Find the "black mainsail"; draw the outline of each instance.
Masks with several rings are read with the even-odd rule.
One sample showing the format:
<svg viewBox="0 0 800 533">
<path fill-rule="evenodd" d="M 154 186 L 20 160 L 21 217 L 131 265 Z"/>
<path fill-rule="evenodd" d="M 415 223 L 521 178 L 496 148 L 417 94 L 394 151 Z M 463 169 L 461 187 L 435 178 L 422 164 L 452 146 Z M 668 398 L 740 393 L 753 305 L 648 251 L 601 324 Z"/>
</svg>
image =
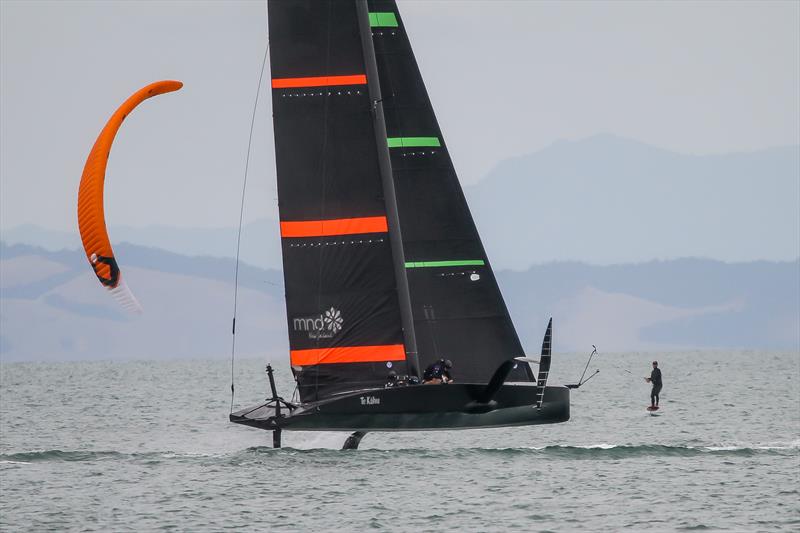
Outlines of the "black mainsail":
<svg viewBox="0 0 800 533">
<path fill-rule="evenodd" d="M 270 0 L 268 5 L 274 129 L 283 260 L 291 362 L 302 402 L 318 401 L 336 392 L 383 385 L 390 369 L 402 374 L 407 372 L 405 345 L 378 153 L 356 2 L 331 0 Z"/>
<path fill-rule="evenodd" d="M 395 1 L 391 0 L 369 0 L 370 22 L 375 50 L 393 174 L 397 199 L 419 360 L 422 367 L 442 357 L 453 360 L 455 379 L 471 382 L 487 382 L 502 362 L 524 354 L 479 236 L 451 160 Z M 527 363 L 520 363 L 508 378 L 512 381 L 533 381 L 534 377 Z"/>
</svg>

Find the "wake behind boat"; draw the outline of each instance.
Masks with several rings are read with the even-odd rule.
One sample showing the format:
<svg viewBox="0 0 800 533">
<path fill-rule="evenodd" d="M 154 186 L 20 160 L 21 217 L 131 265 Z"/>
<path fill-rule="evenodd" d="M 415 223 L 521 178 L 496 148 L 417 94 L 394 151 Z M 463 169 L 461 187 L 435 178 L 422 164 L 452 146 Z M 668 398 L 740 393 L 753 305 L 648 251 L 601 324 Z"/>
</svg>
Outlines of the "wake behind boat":
<svg viewBox="0 0 800 533">
<path fill-rule="evenodd" d="M 547 327 L 537 377 L 524 353 L 463 194 L 394 0 L 269 0 L 268 5 L 273 111 L 280 221 L 291 365 L 300 402 L 288 402 L 278 396 L 269 367 L 272 396 L 266 403 L 230 414 L 233 422 L 274 431 L 274 446 L 279 446 L 282 429 L 355 431 L 345 447 L 356 447 L 366 431 L 456 429 L 554 423 L 569 420 L 569 388 L 547 386 L 553 321 Z M 445 385 L 417 385 L 423 368 L 442 358 L 452 359 L 455 383 Z M 399 387 L 390 376 L 402 376 Z"/>
</svg>

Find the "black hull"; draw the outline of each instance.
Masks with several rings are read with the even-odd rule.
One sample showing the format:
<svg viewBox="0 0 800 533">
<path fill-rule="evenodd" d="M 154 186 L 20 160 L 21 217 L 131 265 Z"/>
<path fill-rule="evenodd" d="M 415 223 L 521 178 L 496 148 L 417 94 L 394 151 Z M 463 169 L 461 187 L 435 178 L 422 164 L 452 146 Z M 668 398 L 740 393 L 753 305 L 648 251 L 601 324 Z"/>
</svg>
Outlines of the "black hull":
<svg viewBox="0 0 800 533">
<path fill-rule="evenodd" d="M 547 386 L 541 408 L 537 408 L 537 386 L 533 383 L 505 383 L 488 405 L 477 402 L 487 386 L 479 384 L 422 385 L 383 389 L 371 389 L 348 393 L 318 402 L 301 405 L 291 411 L 282 406 L 280 416 L 276 416 L 274 407 L 265 405 L 256 406 L 231 414 L 230 421 L 267 430 L 279 429 L 313 431 L 400 431 L 445 430 L 517 426 L 566 422 L 570 418 L 569 389 L 561 386 Z"/>
</svg>

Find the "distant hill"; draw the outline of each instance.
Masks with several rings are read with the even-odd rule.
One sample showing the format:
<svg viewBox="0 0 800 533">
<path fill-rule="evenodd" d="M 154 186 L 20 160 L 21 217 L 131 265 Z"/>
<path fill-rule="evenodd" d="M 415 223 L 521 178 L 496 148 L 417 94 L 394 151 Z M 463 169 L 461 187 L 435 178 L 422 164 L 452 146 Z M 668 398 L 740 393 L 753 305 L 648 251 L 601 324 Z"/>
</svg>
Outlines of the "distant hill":
<svg viewBox="0 0 800 533">
<path fill-rule="evenodd" d="M 576 350 L 595 344 L 614 351 L 701 348 L 759 348 L 800 350 L 800 261 L 731 263 L 700 259 L 682 259 L 626 265 L 595 266 L 578 263 L 552 263 L 533 267 L 524 272 L 502 271 L 498 276 L 518 329 L 528 345 L 534 345 L 540 335 L 531 324 L 543 322 L 548 314 L 553 314 L 563 349 Z"/>
<path fill-rule="evenodd" d="M 464 189 L 491 262 L 503 268 L 521 269 L 555 260 L 573 259 L 594 264 L 619 264 L 680 257 L 709 257 L 727 261 L 748 261 L 760 259 L 793 260 L 800 256 L 800 145 L 745 153 L 704 156 L 678 154 L 611 135 L 600 135 L 577 141 L 560 141 L 539 152 L 503 161 L 475 186 Z"/>
<path fill-rule="evenodd" d="M 111 224 L 109 228 L 109 234 L 115 243 L 128 243 L 167 250 L 187 256 L 203 257 L 233 258 L 236 254 L 237 228 L 180 228 L 154 225 L 138 228 Z M 242 232 L 241 257 L 243 261 L 265 268 L 282 268 L 278 221 L 264 218 L 245 225 Z M 25 224 L 2 231 L 2 240 L 10 245 L 17 244 L 37 246 L 49 251 L 80 248 L 81 244 L 77 228 L 72 232 L 49 230 L 30 224 Z"/>
<path fill-rule="evenodd" d="M 594 343 L 603 351 L 684 349 L 689 348 L 761 348 L 800 350 L 800 261 L 728 264 L 709 260 L 687 259 L 605 267 L 574 263 L 553 263 L 531 267 L 523 272 L 499 271 L 498 279 L 524 345 L 532 354 L 537 352 L 548 316 L 554 316 L 556 351 L 584 351 Z M 0 357 L 3 361 L 132 358 L 224 358 L 230 355 L 234 260 L 208 257 L 189 257 L 153 248 L 124 244 L 115 247 L 125 278 L 146 311 L 140 316 L 126 314 L 97 282 L 81 252 L 65 250 L 54 252 L 31 246 L 0 244 Z M 240 265 L 239 313 L 237 320 L 237 354 L 281 358 L 288 354 L 281 271 Z"/>
<path fill-rule="evenodd" d="M 758 259 L 793 260 L 800 256 L 800 145 L 747 153 L 700 156 L 679 154 L 610 135 L 600 135 L 576 141 L 560 141 L 540 151 L 502 161 L 476 185 L 464 188 L 489 257 L 496 268 L 523 270 L 533 265 L 568 259 L 594 264 L 619 264 L 680 257 L 709 257 L 727 261 L 749 261 Z M 235 257 L 237 229 L 233 228 L 177 228 L 158 226 L 135 228 L 111 224 L 110 231 L 113 241 L 155 247 L 190 256 Z M 245 225 L 242 235 L 241 258 L 248 263 L 265 268 L 281 269 L 278 221 L 264 218 Z M 26 225 L 3 229 L 0 238 L 9 243 L 35 244 L 50 250 L 79 247 L 77 231 L 59 232 Z"/>
<path fill-rule="evenodd" d="M 231 259 L 183 256 L 157 249 L 125 244 L 115 246 L 115 253 L 122 266 L 123 275 L 144 308 L 142 316 L 126 314 L 98 283 L 81 251 L 51 252 L 23 245 L 5 246 L 0 246 L 0 354 L 3 360 L 68 360 L 81 359 L 230 357 L 234 266 Z M 281 272 L 241 265 L 237 333 L 238 353 L 251 355 L 286 354 L 285 317 Z"/>
</svg>

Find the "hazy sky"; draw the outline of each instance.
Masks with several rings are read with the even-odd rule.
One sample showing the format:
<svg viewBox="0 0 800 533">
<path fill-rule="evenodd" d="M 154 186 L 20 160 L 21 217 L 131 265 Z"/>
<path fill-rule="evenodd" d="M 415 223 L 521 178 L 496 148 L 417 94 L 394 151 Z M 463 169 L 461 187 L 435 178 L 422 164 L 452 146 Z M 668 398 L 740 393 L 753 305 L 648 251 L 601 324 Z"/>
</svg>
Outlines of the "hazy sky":
<svg viewBox="0 0 800 533">
<path fill-rule="evenodd" d="M 559 139 L 575 139 L 606 132 L 684 153 L 702 154 L 747 151 L 800 142 L 800 2 L 509 2 L 405 1 L 399 5 L 462 183 L 476 183 L 503 158 L 537 151 Z M 265 2 L 3 2 L 0 95 L 2 126 L 0 130 L 0 225 L 5 229 L 25 222 L 72 232 L 76 227 L 76 191 L 85 159 L 99 131 L 116 107 L 142 85 L 161 79 L 182 79 L 185 89 L 144 102 L 126 121 L 114 145 L 106 181 L 107 216 L 111 224 L 137 226 L 160 224 L 188 227 L 236 226 L 253 101 L 267 38 Z M 275 209 L 270 93 L 264 87 L 256 120 L 246 220 L 261 218 Z"/>
</svg>

